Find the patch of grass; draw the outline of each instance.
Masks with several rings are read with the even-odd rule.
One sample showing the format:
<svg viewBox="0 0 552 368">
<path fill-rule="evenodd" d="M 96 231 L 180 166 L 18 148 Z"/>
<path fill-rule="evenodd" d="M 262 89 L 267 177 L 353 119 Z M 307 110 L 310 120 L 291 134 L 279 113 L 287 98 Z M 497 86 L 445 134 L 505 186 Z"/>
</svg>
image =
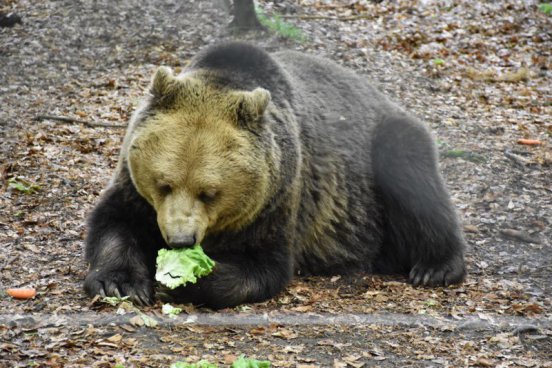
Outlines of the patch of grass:
<svg viewBox="0 0 552 368">
<path fill-rule="evenodd" d="M 475 163 L 484 163 L 488 160 L 483 156 L 479 154 L 473 152 L 462 150 L 448 150 L 440 153 L 441 157 L 454 158 L 461 158 L 468 161 Z"/>
<path fill-rule="evenodd" d="M 307 37 L 305 35 L 300 29 L 293 25 L 284 21 L 280 16 L 276 14 L 271 17 L 267 16 L 260 8 L 256 8 L 256 13 L 260 23 L 269 30 L 283 37 L 301 42 L 305 41 Z"/>
<path fill-rule="evenodd" d="M 552 3 L 540 3 L 538 7 L 540 11 L 548 15 L 551 15 L 552 13 Z"/>
<path fill-rule="evenodd" d="M 443 59 L 439 58 L 434 58 L 436 59 L 432 59 L 433 64 L 436 65 L 444 65 L 445 63 L 445 61 Z"/>
<path fill-rule="evenodd" d="M 433 299 L 427 299 L 424 303 L 425 306 L 428 307 L 434 307 L 439 306 L 439 302 Z"/>
<path fill-rule="evenodd" d="M 40 191 L 40 186 L 27 180 L 20 177 L 14 178 L 16 177 L 8 179 L 8 186 L 10 189 L 14 189 L 25 194 L 32 194 L 38 192 L 39 189 Z"/>
</svg>

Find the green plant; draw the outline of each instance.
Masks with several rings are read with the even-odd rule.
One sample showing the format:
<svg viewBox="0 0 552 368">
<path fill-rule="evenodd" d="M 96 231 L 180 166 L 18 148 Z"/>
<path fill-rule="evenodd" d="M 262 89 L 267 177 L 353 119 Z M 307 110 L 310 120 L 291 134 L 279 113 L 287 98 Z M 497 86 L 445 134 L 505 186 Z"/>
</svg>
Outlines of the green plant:
<svg viewBox="0 0 552 368">
<path fill-rule="evenodd" d="M 306 40 L 306 36 L 300 29 L 295 26 L 284 21 L 280 16 L 276 14 L 271 17 L 267 16 L 261 9 L 257 8 L 256 9 L 257 16 L 261 24 L 270 30 L 286 38 L 287 38 L 302 42 Z"/>
<path fill-rule="evenodd" d="M 540 11 L 544 13 L 549 15 L 552 14 L 552 3 L 540 3 L 538 7 Z"/>
<path fill-rule="evenodd" d="M 433 299 L 427 299 L 424 303 L 425 306 L 428 307 L 435 307 L 439 305 L 439 302 Z"/>
<path fill-rule="evenodd" d="M 21 192 L 25 194 L 32 194 L 36 192 L 40 189 L 39 185 L 31 182 L 21 177 L 16 177 L 18 178 L 12 178 L 8 179 L 8 187 L 12 189 L 14 189 Z"/>
<path fill-rule="evenodd" d="M 451 158 L 461 158 L 468 161 L 475 163 L 485 163 L 487 160 L 485 156 L 473 152 L 462 150 L 446 150 L 448 151 L 440 152 L 440 156 L 442 157 Z"/>
</svg>

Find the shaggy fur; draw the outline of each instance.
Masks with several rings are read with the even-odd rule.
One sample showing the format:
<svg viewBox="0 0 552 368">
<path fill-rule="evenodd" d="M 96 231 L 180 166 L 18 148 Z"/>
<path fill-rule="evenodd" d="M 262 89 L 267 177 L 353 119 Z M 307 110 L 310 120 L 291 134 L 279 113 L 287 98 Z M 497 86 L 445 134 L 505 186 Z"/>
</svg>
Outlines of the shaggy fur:
<svg viewBox="0 0 552 368">
<path fill-rule="evenodd" d="M 161 248 L 190 246 L 198 242 L 217 263 L 214 272 L 194 285 L 162 291 L 162 298 L 220 308 L 270 298 L 286 286 L 293 274 L 340 274 L 358 271 L 407 274 L 414 285 L 445 285 L 462 281 L 465 275 L 463 239 L 456 215 L 438 170 L 435 149 L 430 135 L 424 126 L 388 100 L 360 77 L 327 60 L 288 51 L 269 54 L 251 45 L 231 43 L 209 48 L 197 56 L 177 78 L 166 68 L 159 68 L 150 87 L 151 95 L 133 117 L 124 142 L 119 165 L 112 181 L 90 217 L 86 253 L 91 268 L 84 285 L 89 295 L 130 295 L 135 302 L 147 304 L 154 299 L 153 278 L 156 252 Z"/>
</svg>

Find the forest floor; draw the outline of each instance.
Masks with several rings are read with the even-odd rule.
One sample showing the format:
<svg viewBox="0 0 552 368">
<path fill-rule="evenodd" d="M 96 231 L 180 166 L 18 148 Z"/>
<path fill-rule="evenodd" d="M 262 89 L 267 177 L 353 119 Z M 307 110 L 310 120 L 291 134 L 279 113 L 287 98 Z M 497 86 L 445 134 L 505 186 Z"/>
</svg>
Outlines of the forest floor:
<svg viewBox="0 0 552 368">
<path fill-rule="evenodd" d="M 161 314 L 161 303 L 141 310 L 158 324 L 150 327 L 129 305 L 114 307 L 86 297 L 81 288 L 87 269 L 83 256 L 84 222 L 116 165 L 124 128 L 92 126 L 88 123 L 106 123 L 124 126 L 144 92 L 157 65 L 169 65 L 178 71 L 201 47 L 236 37 L 225 28 L 231 19 L 226 10 L 213 1 L 152 0 L 146 1 L 0 0 L 0 10 L 18 12 L 24 22 L 11 28 L 0 28 L 0 353 L 0 367 L 132 367 L 160 367 L 179 360 L 193 362 L 203 358 L 226 367 L 239 354 L 271 361 L 274 367 L 552 367 L 552 16 L 540 10 L 535 1 L 408 0 L 360 1 L 314 0 L 258 2 L 266 15 L 278 14 L 301 31 L 293 40 L 276 33 L 242 35 L 271 51 L 288 48 L 325 56 L 357 71 L 429 125 L 439 143 L 440 163 L 455 204 L 462 218 L 469 247 L 467 254 L 469 276 L 463 285 L 432 289 L 410 287 L 403 277 L 369 275 L 299 278 L 271 301 L 219 311 L 183 306 L 185 312 L 173 319 Z M 39 293 L 33 300 L 16 300 L 3 293 L 9 287 L 35 287 Z M 48 115 L 67 117 L 81 121 L 68 123 L 36 117 Z M 539 145 L 522 145 L 518 139 L 539 140 Z"/>
</svg>

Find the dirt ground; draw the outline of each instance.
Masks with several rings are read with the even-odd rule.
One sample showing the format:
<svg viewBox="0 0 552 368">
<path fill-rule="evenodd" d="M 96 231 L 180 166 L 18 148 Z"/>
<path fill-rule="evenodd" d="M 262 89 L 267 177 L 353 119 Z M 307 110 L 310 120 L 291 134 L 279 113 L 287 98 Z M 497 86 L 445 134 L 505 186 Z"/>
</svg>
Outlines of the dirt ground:
<svg viewBox="0 0 552 368">
<path fill-rule="evenodd" d="M 161 367 L 179 360 L 193 362 L 203 359 L 226 366 L 241 354 L 271 361 L 274 367 L 552 367 L 552 16 L 539 9 L 536 1 L 404 0 L 366 1 L 308 0 L 258 1 L 266 15 L 281 14 L 282 20 L 301 29 L 301 37 L 290 40 L 275 32 L 235 36 L 225 27 L 231 19 L 221 2 L 162 0 L 140 1 L 0 0 L 0 11 L 16 11 L 24 22 L 11 28 L 0 28 L 0 301 L 0 367 Z M 457 208 L 462 217 L 469 246 L 467 257 L 469 276 L 465 284 L 436 289 L 412 288 L 402 277 L 359 275 L 355 277 L 299 278 L 274 300 L 215 312 L 186 306 L 176 319 L 161 314 L 161 303 L 138 312 L 128 305 L 111 306 L 85 297 L 81 286 L 87 267 L 83 259 L 84 221 L 115 168 L 126 122 L 144 93 L 154 69 L 161 64 L 180 69 L 199 49 L 216 42 L 238 37 L 252 40 L 270 50 L 290 48 L 328 57 L 361 73 L 430 126 L 439 145 L 441 166 Z M 35 287 L 39 294 L 32 300 L 14 300 L 3 292 L 8 287 Z M 81 122 L 62 122 L 41 116 L 67 117 Z M 519 139 L 539 140 L 537 145 L 519 144 Z M 93 123 L 117 125 L 101 128 Z"/>
</svg>

